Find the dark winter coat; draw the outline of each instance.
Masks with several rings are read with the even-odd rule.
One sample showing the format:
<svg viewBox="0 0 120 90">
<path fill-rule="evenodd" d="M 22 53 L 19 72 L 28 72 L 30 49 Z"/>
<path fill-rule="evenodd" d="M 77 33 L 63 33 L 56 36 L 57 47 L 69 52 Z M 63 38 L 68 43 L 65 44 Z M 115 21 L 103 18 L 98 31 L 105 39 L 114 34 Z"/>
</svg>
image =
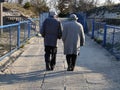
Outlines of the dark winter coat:
<svg viewBox="0 0 120 90">
<path fill-rule="evenodd" d="M 42 27 L 40 31 L 41 34 L 44 38 L 44 45 L 47 46 L 57 46 L 57 39 L 60 39 L 62 36 L 62 29 L 63 29 L 61 24 L 60 21 L 56 20 L 58 19 L 52 18 L 47 18 L 44 22 Z"/>
</svg>

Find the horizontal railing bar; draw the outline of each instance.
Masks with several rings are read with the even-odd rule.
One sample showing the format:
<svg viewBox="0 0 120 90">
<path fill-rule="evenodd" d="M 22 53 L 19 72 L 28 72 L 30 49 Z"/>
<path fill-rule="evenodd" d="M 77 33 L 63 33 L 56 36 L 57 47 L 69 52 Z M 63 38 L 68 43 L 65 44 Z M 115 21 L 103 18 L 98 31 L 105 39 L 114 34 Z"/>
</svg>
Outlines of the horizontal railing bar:
<svg viewBox="0 0 120 90">
<path fill-rule="evenodd" d="M 0 26 L 0 29 L 9 27 L 18 26 L 20 24 L 18 23 L 14 23 L 16 24 L 12 24 Z"/>
</svg>

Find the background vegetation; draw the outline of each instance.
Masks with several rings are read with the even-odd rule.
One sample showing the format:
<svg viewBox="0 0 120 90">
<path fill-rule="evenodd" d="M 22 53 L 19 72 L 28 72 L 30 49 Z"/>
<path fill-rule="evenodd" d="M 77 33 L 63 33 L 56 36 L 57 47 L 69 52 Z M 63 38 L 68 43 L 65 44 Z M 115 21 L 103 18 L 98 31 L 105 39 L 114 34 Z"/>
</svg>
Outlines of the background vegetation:
<svg viewBox="0 0 120 90">
<path fill-rule="evenodd" d="M 16 0 L 8 0 L 10 2 L 8 3 L 4 3 L 4 7 L 8 9 L 16 9 L 20 11 L 25 14 L 32 16 L 37 16 L 40 14 L 38 13 L 46 12 L 54 8 L 54 10 L 56 10 L 59 14 L 60 12 L 60 16 L 65 16 L 71 13 L 76 12 L 84 12 L 88 14 L 86 15 L 90 15 L 92 13 L 96 13 L 96 14 L 102 11 L 106 11 L 107 10 L 109 12 L 117 12 L 119 15 L 120 11 L 120 4 L 113 4 L 115 3 L 111 1 L 113 0 L 106 0 L 104 4 L 101 6 L 100 7 L 100 2 L 97 0 L 28 0 L 30 1 L 24 0 L 17 0 L 15 1 L 17 2 L 13 2 Z M 104 12 L 103 13 L 104 15 Z"/>
</svg>

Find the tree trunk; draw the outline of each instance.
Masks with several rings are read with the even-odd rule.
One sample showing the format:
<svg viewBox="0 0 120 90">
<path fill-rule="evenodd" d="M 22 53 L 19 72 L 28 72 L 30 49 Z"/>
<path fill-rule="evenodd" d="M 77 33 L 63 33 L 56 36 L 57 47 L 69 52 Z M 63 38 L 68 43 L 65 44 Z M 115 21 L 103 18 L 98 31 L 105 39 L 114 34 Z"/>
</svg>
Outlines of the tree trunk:
<svg viewBox="0 0 120 90">
<path fill-rule="evenodd" d="M 0 3 L 0 26 L 4 25 L 3 24 L 3 15 L 2 14 L 3 10 L 2 3 Z M 1 30 L 0 28 L 0 34 L 4 33 L 3 32 L 2 28 Z"/>
</svg>

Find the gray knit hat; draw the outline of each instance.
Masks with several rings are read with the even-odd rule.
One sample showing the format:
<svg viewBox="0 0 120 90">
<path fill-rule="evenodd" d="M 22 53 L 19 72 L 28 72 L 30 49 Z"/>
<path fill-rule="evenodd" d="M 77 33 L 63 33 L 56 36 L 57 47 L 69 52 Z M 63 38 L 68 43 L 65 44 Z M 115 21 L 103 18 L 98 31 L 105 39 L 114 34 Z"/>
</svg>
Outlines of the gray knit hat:
<svg viewBox="0 0 120 90">
<path fill-rule="evenodd" d="M 78 18 L 75 14 L 71 14 L 70 17 L 70 19 L 77 20 Z"/>
<path fill-rule="evenodd" d="M 56 16 L 58 14 L 56 12 L 52 11 L 50 11 L 49 14 L 51 16 Z"/>
</svg>

